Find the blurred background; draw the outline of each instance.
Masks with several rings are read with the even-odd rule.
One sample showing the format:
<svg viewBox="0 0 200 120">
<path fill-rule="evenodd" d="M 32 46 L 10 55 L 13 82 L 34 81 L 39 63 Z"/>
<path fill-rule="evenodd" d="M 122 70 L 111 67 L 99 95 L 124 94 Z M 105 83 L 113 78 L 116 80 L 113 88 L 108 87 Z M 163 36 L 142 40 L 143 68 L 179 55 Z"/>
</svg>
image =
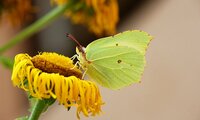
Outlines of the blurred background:
<svg viewBox="0 0 200 120">
<path fill-rule="evenodd" d="M 120 21 L 118 24 L 117 31 L 120 32 L 128 30 L 139 29 L 147 32 L 155 37 L 152 42 L 151 42 L 146 54 L 147 64 L 140 84 L 135 84 L 120 90 L 114 91 L 104 88 L 100 88 L 103 99 L 106 104 L 102 107 L 103 113 L 102 115 L 88 118 L 81 116 L 82 120 L 122 120 L 126 119 L 135 120 L 200 120 L 200 51 L 200 29 L 200 0 L 119 0 L 120 10 Z M 93 40 L 98 39 L 93 34 L 89 33 L 85 27 L 80 27 L 80 25 L 73 25 L 70 21 L 63 17 L 58 20 L 37 34 L 6 52 L 5 55 L 12 57 L 19 53 L 29 53 L 30 55 L 34 55 L 38 53 L 38 51 L 51 51 L 70 56 L 75 55 L 75 43 L 64 36 L 66 32 L 74 35 L 85 46 Z M 28 101 L 24 92 L 20 89 L 13 87 L 10 79 L 11 71 L 0 65 L 0 120 L 12 120 L 15 118 L 28 114 Z M 76 119 L 76 110 L 74 106 L 69 112 L 61 105 L 55 104 L 39 119 L 44 120 L 72 120 Z M 14 28 L 4 20 L 0 25 L 0 46 L 4 44 L 17 33 L 20 31 L 20 28 Z M 39 12 L 35 15 L 35 19 L 39 18 L 50 10 L 49 0 L 44 1 L 36 0 L 33 3 L 39 7 Z"/>
</svg>

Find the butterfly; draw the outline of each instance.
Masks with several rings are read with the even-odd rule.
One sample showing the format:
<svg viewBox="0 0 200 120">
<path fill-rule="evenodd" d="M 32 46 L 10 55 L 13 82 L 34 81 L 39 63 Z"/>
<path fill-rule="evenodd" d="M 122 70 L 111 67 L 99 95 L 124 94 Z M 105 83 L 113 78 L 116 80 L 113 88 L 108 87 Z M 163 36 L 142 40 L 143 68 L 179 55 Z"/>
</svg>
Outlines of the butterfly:
<svg viewBox="0 0 200 120">
<path fill-rule="evenodd" d="M 152 38 L 149 34 L 143 31 L 135 30 L 131 31 L 127 31 L 108 37 L 98 39 L 92 42 L 85 48 L 83 47 L 78 43 L 78 46 L 76 50 L 81 67 L 85 70 L 86 75 L 88 75 L 91 79 L 95 81 L 102 86 L 105 87 L 116 90 L 131 85 L 132 83 L 136 83 L 140 82 L 142 74 L 144 70 L 145 64 L 146 63 L 145 56 L 146 50 Z"/>
</svg>

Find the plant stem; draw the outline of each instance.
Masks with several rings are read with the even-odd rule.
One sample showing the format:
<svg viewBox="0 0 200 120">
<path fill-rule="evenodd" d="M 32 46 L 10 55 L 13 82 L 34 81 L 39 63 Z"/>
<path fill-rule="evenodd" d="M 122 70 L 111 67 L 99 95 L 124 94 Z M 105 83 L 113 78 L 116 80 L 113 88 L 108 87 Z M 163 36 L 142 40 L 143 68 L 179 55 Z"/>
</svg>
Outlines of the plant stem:
<svg viewBox="0 0 200 120">
<path fill-rule="evenodd" d="M 72 6 L 70 3 L 65 3 L 67 4 L 60 5 L 58 6 L 50 12 L 45 15 L 45 16 L 38 20 L 34 23 L 29 26 L 23 30 L 13 38 L 7 43 L 4 46 L 0 47 L 0 54 L 1 54 L 18 43 L 24 40 L 26 40 L 26 38 L 27 38 L 40 30 L 45 27 L 50 23 L 51 23 L 56 20 L 59 16 L 63 15 L 63 14 L 65 11 L 66 10 Z"/>
<path fill-rule="evenodd" d="M 31 114 L 28 119 L 29 120 L 38 120 L 39 117 L 42 112 L 46 109 L 47 109 L 48 105 L 48 103 L 47 105 L 45 100 L 40 100 L 38 98 L 32 110 Z"/>
</svg>

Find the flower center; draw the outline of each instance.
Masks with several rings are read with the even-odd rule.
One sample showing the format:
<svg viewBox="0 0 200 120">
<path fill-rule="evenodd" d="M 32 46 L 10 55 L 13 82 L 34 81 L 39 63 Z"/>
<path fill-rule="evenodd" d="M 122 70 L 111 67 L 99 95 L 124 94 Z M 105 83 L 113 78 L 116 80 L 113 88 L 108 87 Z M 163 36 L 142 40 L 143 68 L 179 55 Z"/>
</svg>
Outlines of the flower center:
<svg viewBox="0 0 200 120">
<path fill-rule="evenodd" d="M 43 71 L 43 72 L 52 73 L 59 73 L 59 74 L 64 76 L 67 77 L 71 76 L 75 76 L 79 78 L 83 77 L 82 76 L 82 74 L 80 70 L 74 66 L 71 60 L 71 59 L 68 58 L 57 54 L 52 53 L 50 54 L 43 53 L 42 55 L 38 55 L 34 56 L 31 60 L 33 63 L 34 67 L 35 67 Z"/>
</svg>

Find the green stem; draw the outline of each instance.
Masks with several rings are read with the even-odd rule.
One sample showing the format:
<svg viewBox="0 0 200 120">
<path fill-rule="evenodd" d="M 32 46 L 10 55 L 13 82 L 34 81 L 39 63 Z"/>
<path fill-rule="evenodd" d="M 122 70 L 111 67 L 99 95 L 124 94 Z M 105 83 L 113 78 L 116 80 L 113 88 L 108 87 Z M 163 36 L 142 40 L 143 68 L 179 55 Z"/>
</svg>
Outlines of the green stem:
<svg viewBox="0 0 200 120">
<path fill-rule="evenodd" d="M 38 20 L 34 23 L 29 26 L 23 30 L 13 38 L 7 43 L 4 46 L 0 47 L 0 54 L 1 54 L 18 43 L 24 40 L 30 36 L 37 32 L 48 25 L 50 23 L 51 23 L 56 20 L 59 16 L 63 15 L 63 14 L 65 11 L 66 10 L 72 6 L 72 4 L 68 3 L 65 4 L 60 6 L 58 6 L 50 12 L 45 15 L 45 16 Z"/>
<path fill-rule="evenodd" d="M 47 105 L 45 100 L 40 100 L 38 99 L 35 104 L 32 110 L 31 114 L 28 119 L 29 120 L 38 120 L 41 113 L 46 109 L 47 109 L 48 105 L 48 103 Z"/>
</svg>

